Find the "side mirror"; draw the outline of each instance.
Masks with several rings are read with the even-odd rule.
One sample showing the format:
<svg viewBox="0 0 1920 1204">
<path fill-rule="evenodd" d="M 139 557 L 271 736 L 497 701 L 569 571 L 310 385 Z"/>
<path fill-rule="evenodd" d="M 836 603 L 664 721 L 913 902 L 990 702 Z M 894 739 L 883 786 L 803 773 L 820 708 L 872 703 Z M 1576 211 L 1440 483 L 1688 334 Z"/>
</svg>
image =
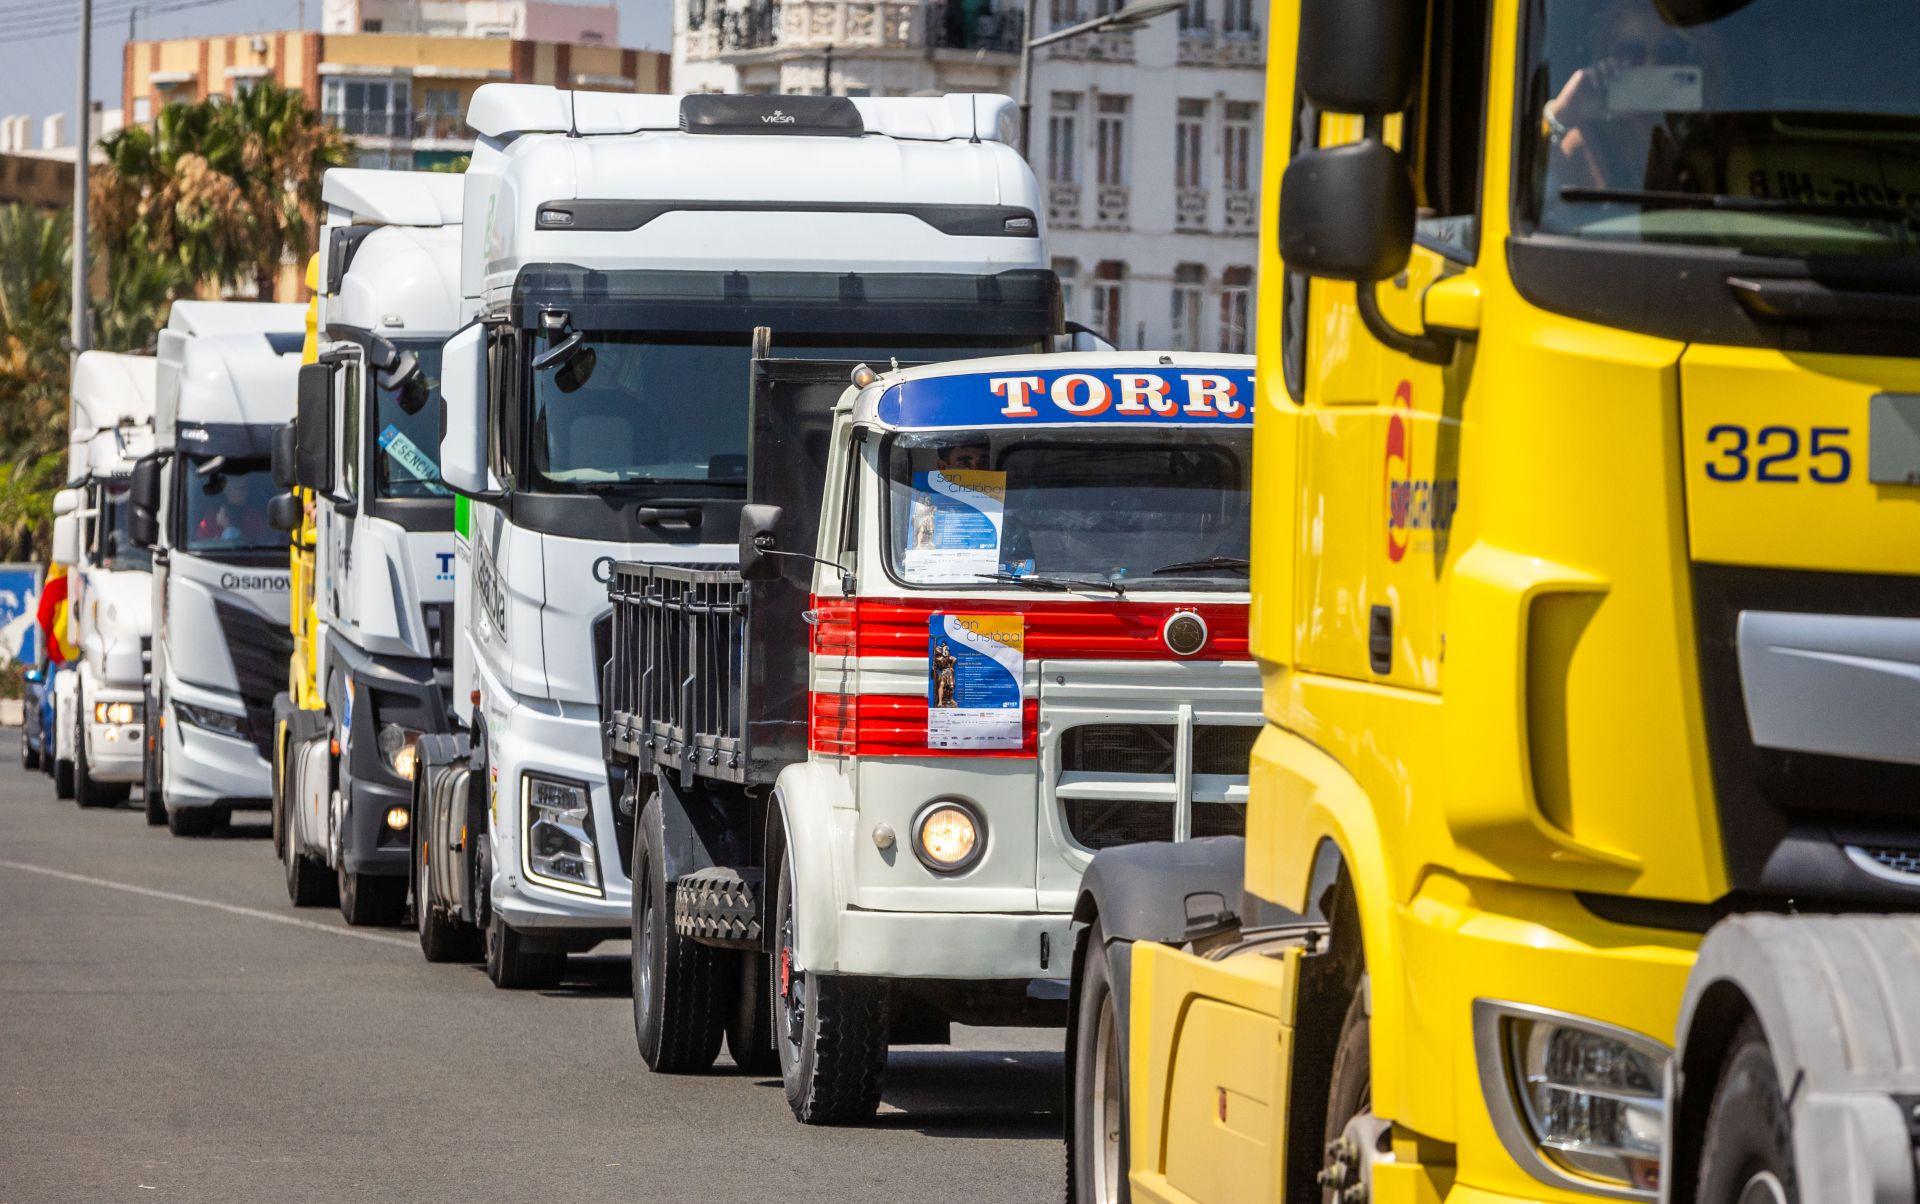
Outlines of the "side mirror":
<svg viewBox="0 0 1920 1204">
<path fill-rule="evenodd" d="M 1065 324 L 1069 344 L 1068 350 L 1075 352 L 1113 352 L 1118 349 L 1100 333 L 1081 323 L 1071 321 Z"/>
<path fill-rule="evenodd" d="M 332 494 L 333 488 L 332 368 L 326 364 L 314 363 L 299 368 L 297 409 L 294 427 L 295 437 L 294 484 L 321 494 Z"/>
<path fill-rule="evenodd" d="M 273 495 L 268 501 L 267 514 L 268 523 L 274 529 L 291 535 L 300 528 L 304 515 L 304 508 L 300 498 L 289 491 Z"/>
<path fill-rule="evenodd" d="M 158 456 L 142 457 L 133 466 L 129 489 L 128 531 L 133 543 L 150 549 L 160 542 L 159 513 L 161 505 L 163 460 Z"/>
<path fill-rule="evenodd" d="M 1402 157 L 1383 142 L 1371 137 L 1360 142 L 1306 151 L 1296 156 L 1283 173 L 1279 239 L 1281 256 L 1289 268 L 1315 277 L 1369 284 L 1390 278 L 1406 267 L 1414 241 L 1415 195 L 1412 177 Z"/>
<path fill-rule="evenodd" d="M 451 337 L 443 347 L 441 390 L 444 417 L 441 446 L 441 480 L 453 492 L 471 497 L 487 494 L 487 351 L 485 327 L 476 321 Z"/>
<path fill-rule="evenodd" d="M 23 678 L 27 683 L 40 684 L 45 680 L 45 674 L 43 669 L 37 665 L 26 670 L 23 674 Z"/>
<path fill-rule="evenodd" d="M 781 574 L 776 559 L 783 553 L 778 546 L 776 530 L 783 517 L 782 507 L 762 504 L 749 504 L 742 507 L 739 528 L 739 572 L 744 581 L 765 581 L 777 579 Z"/>
<path fill-rule="evenodd" d="M 52 512 L 57 517 L 70 514 L 80 509 L 84 500 L 84 491 L 77 487 L 67 487 L 55 492 L 52 502 Z"/>
<path fill-rule="evenodd" d="M 1427 6 L 1424 0 L 1302 0 L 1298 55 L 1298 83 L 1303 94 L 1318 110 L 1379 117 L 1409 109 L 1421 63 Z"/>
<path fill-rule="evenodd" d="M 276 486 L 282 489 L 290 489 L 296 485 L 297 446 L 297 434 L 294 422 L 288 422 L 274 430 L 270 447 L 270 466 L 271 478 Z"/>
<path fill-rule="evenodd" d="M 56 515 L 53 525 L 51 557 L 54 563 L 69 566 L 76 566 L 82 563 L 82 534 L 78 515 L 71 513 Z"/>
</svg>

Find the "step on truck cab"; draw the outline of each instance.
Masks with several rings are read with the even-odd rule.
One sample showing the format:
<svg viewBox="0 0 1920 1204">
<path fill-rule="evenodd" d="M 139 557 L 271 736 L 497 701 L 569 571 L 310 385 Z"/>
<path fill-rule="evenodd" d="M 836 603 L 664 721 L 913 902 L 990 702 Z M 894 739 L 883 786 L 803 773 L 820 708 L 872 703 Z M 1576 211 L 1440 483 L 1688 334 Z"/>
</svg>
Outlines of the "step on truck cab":
<svg viewBox="0 0 1920 1204">
<path fill-rule="evenodd" d="M 1250 357 L 1110 353 L 1013 356 L 880 372 L 841 363 L 757 359 L 738 571 L 621 562 L 613 568 L 614 627 L 606 699 L 611 781 L 641 806 L 633 859 L 634 1008 L 641 1049 L 657 1069 L 698 1069 L 714 1059 L 723 1029 L 737 1064 L 777 1064 L 795 1115 L 806 1123 L 845 1123 L 874 1113 L 890 1043 L 944 1042 L 950 1024 L 1064 1024 L 1072 904 L 1095 850 L 1138 842 L 1242 833 L 1246 755 L 1259 731 L 1257 676 L 1245 648 L 1253 377 Z"/>
<path fill-rule="evenodd" d="M 1150 1200 L 1914 1200 L 1915 1011 L 1920 659 L 1920 282 L 1913 271 L 1920 89 L 1902 68 L 1920 35 L 1907 4 L 1809 6 L 1778 0 L 1312 1 L 1273 7 L 1263 249 L 1252 628 L 1268 722 L 1253 755 L 1245 863 L 1226 876 L 1164 874 L 1155 914 L 1088 892 L 1072 1097 L 1076 1198 Z M 1230 913 L 1205 920 L 1180 905 L 1211 891 Z"/>
<path fill-rule="evenodd" d="M 412 861 L 412 784 L 421 736 L 450 730 L 454 496 L 438 481 L 440 345 L 460 323 L 459 255 L 462 183 L 457 175 L 333 168 L 322 179 L 326 224 L 318 263 L 313 361 L 301 368 L 302 407 L 282 444 L 281 461 L 301 493 L 275 505 L 282 524 L 312 531 L 294 550 L 301 563 L 291 622 L 310 637 L 296 642 L 290 680 L 298 687 L 276 698 L 276 804 L 289 896 L 296 905 L 318 904 L 333 894 L 351 924 L 394 924 L 404 918 Z"/>
<path fill-rule="evenodd" d="M 132 482 L 136 535 L 154 549 L 154 632 L 148 708 L 159 728 L 148 769 L 149 782 L 175 835 L 200 834 L 238 809 L 264 809 L 270 804 L 271 699 L 285 686 L 290 649 L 286 536 L 269 523 L 268 505 L 275 492 L 268 464 L 274 432 L 292 417 L 305 307 L 296 304 L 179 301 L 159 337 L 155 453 L 137 464 Z"/>
<path fill-rule="evenodd" d="M 608 789 L 597 703 L 612 622 L 603 580 L 613 561 L 729 565 L 747 489 L 747 424 L 753 330 L 771 327 L 773 356 L 914 361 L 1046 348 L 1062 331 L 1058 290 L 1040 240 L 1038 185 L 1006 141 L 1012 103 L 1001 97 L 861 98 L 615 95 L 491 84 L 477 91 L 467 118 L 479 137 L 466 181 L 462 291 L 475 322 L 446 344 L 443 480 L 467 499 L 457 510 L 455 701 L 470 725 L 471 749 L 430 774 L 417 805 L 430 884 L 420 903 L 447 924 L 482 927 L 490 976 L 500 986 L 551 982 L 569 952 L 628 935 L 633 812 Z"/>
<path fill-rule="evenodd" d="M 56 509 L 73 517 L 58 528 L 70 546 L 54 548 L 56 561 L 68 564 L 69 636 L 80 652 L 71 690 L 57 697 L 56 730 L 62 734 L 56 779 L 67 784 L 81 807 L 121 805 L 142 776 L 145 725 L 144 688 L 151 623 L 151 553 L 132 539 L 129 488 L 133 464 L 154 447 L 155 358 L 88 350 L 76 358 L 73 371 L 66 495 Z"/>
</svg>

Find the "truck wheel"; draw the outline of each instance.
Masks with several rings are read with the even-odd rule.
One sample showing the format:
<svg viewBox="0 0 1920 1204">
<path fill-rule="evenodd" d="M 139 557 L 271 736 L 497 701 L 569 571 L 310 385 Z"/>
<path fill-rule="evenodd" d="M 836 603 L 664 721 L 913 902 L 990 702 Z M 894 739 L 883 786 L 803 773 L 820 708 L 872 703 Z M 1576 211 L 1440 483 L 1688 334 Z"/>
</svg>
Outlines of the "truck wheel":
<svg viewBox="0 0 1920 1204">
<path fill-rule="evenodd" d="M 377 876 L 351 873 L 342 866 L 338 869 L 339 906 L 342 915 L 351 926 L 397 926 L 404 920 L 408 881 L 406 877 Z"/>
<path fill-rule="evenodd" d="M 1737 1032 L 1723 1062 L 1707 1120 L 1701 1149 L 1698 1188 L 1694 1198 L 1700 1204 L 1797 1204 L 1798 1194 L 1790 1117 L 1781 1090 L 1771 1049 L 1756 1019 L 1749 1016 Z"/>
<path fill-rule="evenodd" d="M 160 761 L 162 741 L 150 731 L 147 737 L 149 747 L 143 759 L 143 772 L 142 793 L 146 819 L 149 826 L 160 826 L 166 824 L 166 812 L 161 781 L 162 777 Z"/>
<path fill-rule="evenodd" d="M 802 971 L 794 967 L 795 913 L 791 872 L 784 853 L 781 860 L 776 911 L 777 941 L 770 967 L 770 995 L 774 1002 L 775 1041 L 788 1103 L 798 1121 L 813 1125 L 848 1124 L 870 1119 L 878 1109 L 887 1057 L 888 997 L 885 981 Z"/>
<path fill-rule="evenodd" d="M 423 956 L 429 963 L 458 963 L 479 960 L 481 952 L 478 930 L 433 905 L 428 873 L 428 845 L 424 831 L 415 842 L 414 906 L 416 922 Z"/>
<path fill-rule="evenodd" d="M 21 737 L 21 766 L 24 771 L 34 771 L 40 767 L 40 754 L 34 738 L 25 733 L 24 728 Z"/>
<path fill-rule="evenodd" d="M 758 1075 L 775 1073 L 779 1070 L 778 1057 L 772 1041 L 771 1010 L 768 998 L 770 977 L 767 955 L 754 951 L 741 951 L 737 962 L 733 1004 L 725 1029 L 727 1052 L 738 1068 L 745 1073 Z"/>
<path fill-rule="evenodd" d="M 528 939 L 508 926 L 498 912 L 492 912 L 486 932 L 485 961 L 487 975 L 496 988 L 513 990 L 550 988 L 558 984 L 566 968 L 566 953 L 555 950 L 532 947 Z"/>
<path fill-rule="evenodd" d="M 167 825 L 170 832 L 176 837 L 192 837 L 205 835 L 213 829 L 219 816 L 217 807 L 213 806 L 174 807 L 167 810 Z"/>
<path fill-rule="evenodd" d="M 289 832 L 284 867 L 289 900 L 296 907 L 312 907 L 329 905 L 336 902 L 334 895 L 337 886 L 334 877 L 326 872 L 326 867 L 316 859 L 300 852 L 291 832 Z"/>
<path fill-rule="evenodd" d="M 1319 1176 L 1325 1201 L 1340 1201 L 1349 1190 L 1358 1190 L 1368 1172 L 1362 1163 L 1373 1156 L 1374 1151 L 1360 1148 L 1349 1138 L 1349 1127 L 1355 1119 L 1371 1111 L 1370 1014 L 1367 1005 L 1367 990 L 1363 980 L 1347 1010 L 1337 1042 L 1328 1093 L 1323 1146 L 1325 1161 Z"/>
<path fill-rule="evenodd" d="M 85 709 L 83 698 L 79 709 L 81 716 L 75 735 L 73 767 L 73 798 L 82 809 L 116 805 L 125 801 L 125 794 L 119 794 L 108 785 L 95 783 L 92 778 L 86 750 L 84 720 Z"/>
<path fill-rule="evenodd" d="M 641 1056 L 652 1070 L 662 1073 L 690 1073 L 710 1069 L 719 1051 L 727 1004 L 728 968 L 717 951 L 680 935 L 674 929 L 663 857 L 653 830 L 661 825 L 661 800 L 656 793 L 638 817 L 633 863 L 636 876 L 632 888 L 632 990 L 636 1039 Z"/>
<path fill-rule="evenodd" d="M 1073 1050 L 1072 1080 L 1075 1097 L 1068 1151 L 1068 1199 L 1071 1204 L 1123 1204 L 1131 1198 L 1128 1180 L 1127 1086 L 1120 1030 L 1103 927 L 1097 918 L 1087 932 Z"/>
<path fill-rule="evenodd" d="M 56 760 L 53 774 L 56 797 L 62 800 L 72 800 L 75 796 L 74 773 L 74 763 L 70 760 Z"/>
</svg>

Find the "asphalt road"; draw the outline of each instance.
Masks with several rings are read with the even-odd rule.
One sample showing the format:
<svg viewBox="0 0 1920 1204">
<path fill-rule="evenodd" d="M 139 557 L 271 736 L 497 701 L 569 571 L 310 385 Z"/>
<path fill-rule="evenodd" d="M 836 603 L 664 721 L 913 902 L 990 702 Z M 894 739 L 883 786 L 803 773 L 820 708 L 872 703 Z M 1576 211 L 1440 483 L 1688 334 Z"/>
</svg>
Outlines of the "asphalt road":
<svg viewBox="0 0 1920 1204">
<path fill-rule="evenodd" d="M 0 1201 L 496 1200 L 1037 1202 L 1060 1198 L 1059 1089 L 1061 1034 L 1035 1030 L 957 1030 L 954 1048 L 894 1051 L 880 1117 L 864 1128 L 807 1130 L 792 1120 L 777 1079 L 741 1075 L 726 1062 L 704 1077 L 652 1076 L 635 1053 L 624 946 L 581 959 L 561 989 L 533 994 L 496 991 L 477 967 L 427 965 L 410 930 L 347 929 L 336 910 L 292 910 L 263 823 L 242 819 L 228 836 L 178 840 L 131 808 L 87 813 L 54 798 L 49 779 L 19 771 L 17 732 L 0 736 L 0 1159 Z"/>
</svg>

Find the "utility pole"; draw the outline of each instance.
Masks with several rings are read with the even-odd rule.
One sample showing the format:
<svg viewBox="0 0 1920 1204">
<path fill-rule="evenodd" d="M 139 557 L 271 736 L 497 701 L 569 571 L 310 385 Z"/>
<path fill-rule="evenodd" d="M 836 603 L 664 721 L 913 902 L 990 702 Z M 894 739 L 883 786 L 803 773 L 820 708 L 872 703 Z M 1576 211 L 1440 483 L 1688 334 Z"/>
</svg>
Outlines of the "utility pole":
<svg viewBox="0 0 1920 1204">
<path fill-rule="evenodd" d="M 832 75 L 834 46 L 830 43 L 825 48 L 824 55 L 822 95 L 829 96 L 833 95 Z"/>
<path fill-rule="evenodd" d="M 1021 48 L 1018 72 L 1018 88 L 1020 153 L 1031 164 L 1033 160 L 1031 149 L 1032 71 L 1034 29 L 1037 12 L 1037 0 L 1025 0 L 1021 37 Z"/>
<path fill-rule="evenodd" d="M 90 341 L 89 298 L 90 281 L 88 245 L 89 241 L 88 217 L 91 122 L 90 69 L 92 0 L 80 0 L 78 91 L 76 115 L 73 220 L 71 342 L 75 356 L 88 348 Z"/>
</svg>

